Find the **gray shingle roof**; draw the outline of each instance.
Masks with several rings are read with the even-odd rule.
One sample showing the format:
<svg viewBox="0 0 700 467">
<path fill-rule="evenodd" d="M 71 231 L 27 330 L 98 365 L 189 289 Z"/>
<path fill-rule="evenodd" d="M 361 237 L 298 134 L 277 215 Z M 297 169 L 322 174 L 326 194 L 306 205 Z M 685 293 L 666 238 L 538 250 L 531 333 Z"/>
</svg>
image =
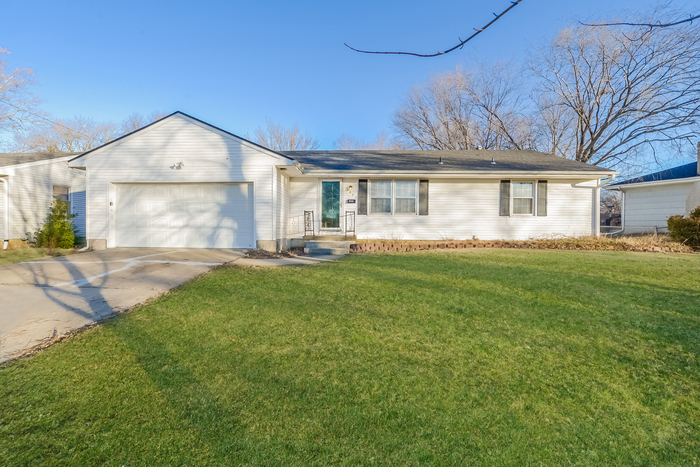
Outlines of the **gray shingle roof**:
<svg viewBox="0 0 700 467">
<path fill-rule="evenodd" d="M 0 153 L 0 167 L 4 167 L 28 163 L 54 159 L 76 155 L 79 153 Z"/>
<path fill-rule="evenodd" d="M 639 183 L 656 181 L 673 180 L 694 177 L 698 176 L 698 166 L 697 161 L 689 164 L 684 165 L 642 176 L 612 184 L 609 185 L 610 187 L 615 186 Z"/>
<path fill-rule="evenodd" d="M 543 171 L 589 173 L 615 172 L 611 170 L 534 151 L 524 150 L 426 150 L 418 151 L 396 150 L 389 151 L 377 150 L 346 150 L 328 151 L 318 150 L 316 151 L 284 151 L 280 153 L 299 161 L 307 171 L 343 171 L 352 172 L 375 171 L 446 172 L 459 171 L 507 172 L 520 171 Z M 442 166 L 437 162 L 442 158 Z M 491 163 L 493 157 L 495 164 Z"/>
</svg>

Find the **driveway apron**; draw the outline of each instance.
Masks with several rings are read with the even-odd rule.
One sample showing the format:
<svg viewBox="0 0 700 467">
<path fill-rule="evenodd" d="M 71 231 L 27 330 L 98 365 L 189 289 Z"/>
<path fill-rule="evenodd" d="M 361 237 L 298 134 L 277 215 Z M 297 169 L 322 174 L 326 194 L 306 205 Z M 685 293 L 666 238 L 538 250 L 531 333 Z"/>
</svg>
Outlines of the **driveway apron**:
<svg viewBox="0 0 700 467">
<path fill-rule="evenodd" d="M 0 363 L 15 357 L 38 345 L 51 341 L 73 330 L 98 321 L 115 313 L 125 310 L 178 286 L 219 265 L 238 260 L 246 254 L 244 250 L 176 250 L 139 248 L 135 249 L 113 249 L 19 263 L 0 267 Z"/>
</svg>

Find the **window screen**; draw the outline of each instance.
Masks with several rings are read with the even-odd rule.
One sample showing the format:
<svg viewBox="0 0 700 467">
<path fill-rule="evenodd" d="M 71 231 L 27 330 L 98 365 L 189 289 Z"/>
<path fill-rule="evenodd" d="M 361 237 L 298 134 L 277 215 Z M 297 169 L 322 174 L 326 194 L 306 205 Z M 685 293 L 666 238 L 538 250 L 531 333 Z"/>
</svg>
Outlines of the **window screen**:
<svg viewBox="0 0 700 467">
<path fill-rule="evenodd" d="M 416 210 L 416 182 L 398 181 L 395 184 L 395 198 L 396 202 L 395 211 L 397 213 L 406 213 L 415 214 Z"/>
<path fill-rule="evenodd" d="M 534 186 L 533 182 L 512 182 L 513 198 L 513 214 L 533 214 Z"/>
<path fill-rule="evenodd" d="M 69 187 L 61 186 L 53 186 L 53 200 L 62 200 L 68 204 L 68 213 L 71 213 L 70 200 L 69 195 L 70 191 Z"/>
<path fill-rule="evenodd" d="M 370 186 L 371 210 L 372 213 L 391 213 L 391 181 L 372 181 Z"/>
</svg>

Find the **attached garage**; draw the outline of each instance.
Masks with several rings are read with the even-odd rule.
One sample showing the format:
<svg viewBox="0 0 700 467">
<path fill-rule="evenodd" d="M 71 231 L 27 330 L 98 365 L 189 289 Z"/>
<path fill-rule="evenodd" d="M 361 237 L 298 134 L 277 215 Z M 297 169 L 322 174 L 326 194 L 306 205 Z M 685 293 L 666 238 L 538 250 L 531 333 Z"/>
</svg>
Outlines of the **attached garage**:
<svg viewBox="0 0 700 467">
<path fill-rule="evenodd" d="M 164 184 L 116 184 L 116 247 L 242 248 L 254 248 L 254 218 L 253 185 L 249 183 L 196 183 Z"/>
<path fill-rule="evenodd" d="M 86 172 L 87 223 L 86 236 L 91 249 L 122 247 L 181 248 L 257 248 L 272 250 L 280 249 L 279 238 L 286 238 L 288 188 L 286 171 L 294 169 L 294 159 L 265 148 L 180 112 L 176 112 L 143 128 L 72 159 L 69 166 Z"/>
</svg>

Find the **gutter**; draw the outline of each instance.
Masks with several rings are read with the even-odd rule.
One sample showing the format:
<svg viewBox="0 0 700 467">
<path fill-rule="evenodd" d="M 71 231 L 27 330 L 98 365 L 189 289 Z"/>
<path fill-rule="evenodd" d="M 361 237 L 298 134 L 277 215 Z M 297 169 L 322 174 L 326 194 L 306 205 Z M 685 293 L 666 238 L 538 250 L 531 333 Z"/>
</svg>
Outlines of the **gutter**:
<svg viewBox="0 0 700 467">
<path fill-rule="evenodd" d="M 334 171 L 315 172 L 306 170 L 302 174 L 307 177 L 314 177 L 321 178 L 325 177 L 346 178 L 370 178 L 378 176 L 392 177 L 411 176 L 419 176 L 432 179 L 439 178 L 471 178 L 494 179 L 512 178 L 545 177 L 549 179 L 575 179 L 598 180 L 604 177 L 615 177 L 618 173 L 604 172 L 580 172 L 558 171 L 514 171 L 510 172 L 480 171 L 442 171 L 438 172 L 426 171 L 372 171 L 356 172 Z"/>
<path fill-rule="evenodd" d="M 700 176 L 693 177 L 689 177 L 680 179 L 664 180 L 651 181 L 647 182 L 628 183 L 624 183 L 618 184 L 613 187 L 607 188 L 613 190 L 623 190 L 627 189 L 654 186 L 659 186 L 675 184 L 694 183 L 700 181 Z"/>
<path fill-rule="evenodd" d="M 617 174 L 612 174 L 609 179 L 605 182 L 603 183 L 599 183 L 595 186 L 580 186 L 578 183 L 570 185 L 574 188 L 583 188 L 594 189 L 598 189 L 614 181 L 616 177 Z"/>
<path fill-rule="evenodd" d="M 2 182 L 4 187 L 4 215 L 5 219 L 4 220 L 3 245 L 3 250 L 6 250 L 8 248 L 9 240 L 8 230 L 10 229 L 9 220 L 9 188 L 8 181 L 4 178 L 0 177 L 0 182 Z"/>
</svg>

